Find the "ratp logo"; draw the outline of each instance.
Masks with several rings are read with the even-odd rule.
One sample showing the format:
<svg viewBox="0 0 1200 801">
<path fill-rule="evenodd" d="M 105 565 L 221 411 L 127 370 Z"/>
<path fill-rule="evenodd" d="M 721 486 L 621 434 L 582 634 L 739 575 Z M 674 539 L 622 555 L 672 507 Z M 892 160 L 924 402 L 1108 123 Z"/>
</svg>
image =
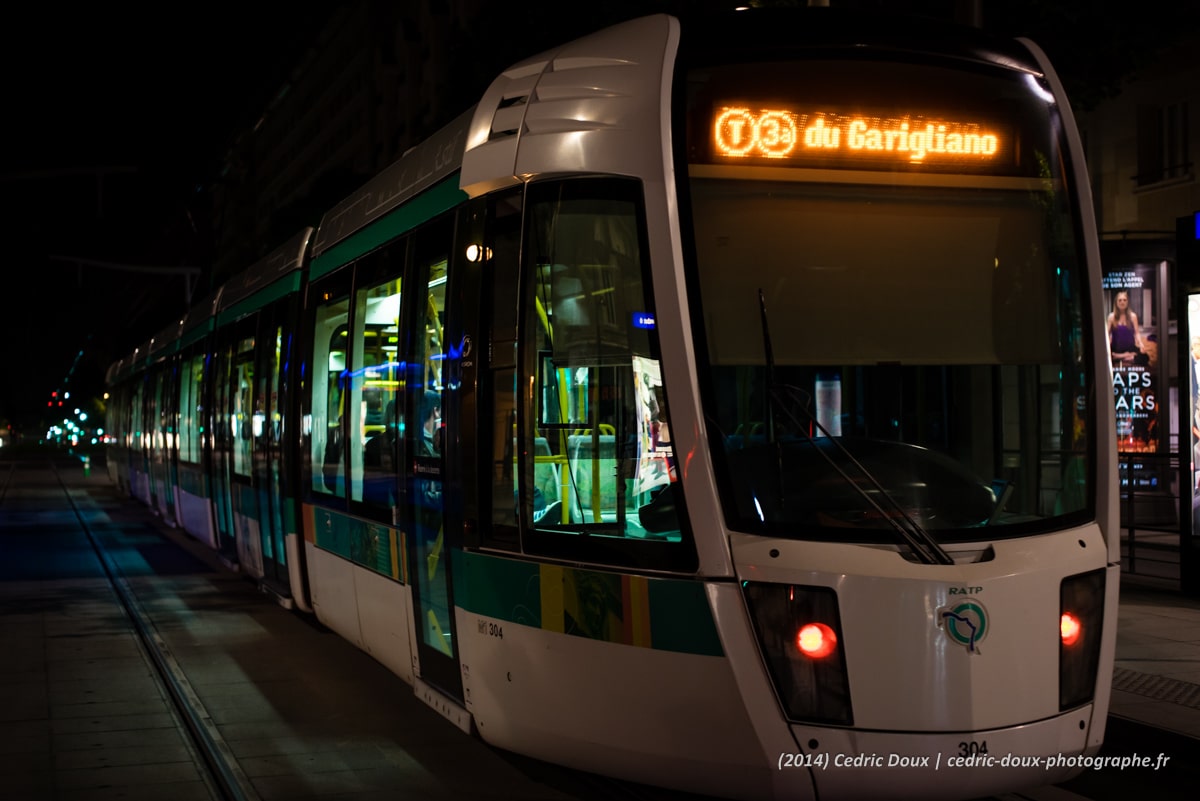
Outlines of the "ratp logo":
<svg viewBox="0 0 1200 801">
<path fill-rule="evenodd" d="M 938 625 L 942 627 L 951 641 L 967 648 L 970 653 L 979 654 L 978 644 L 985 638 L 989 628 L 988 615 L 982 604 L 974 598 L 964 598 L 956 601 L 953 605 L 938 609 Z"/>
</svg>

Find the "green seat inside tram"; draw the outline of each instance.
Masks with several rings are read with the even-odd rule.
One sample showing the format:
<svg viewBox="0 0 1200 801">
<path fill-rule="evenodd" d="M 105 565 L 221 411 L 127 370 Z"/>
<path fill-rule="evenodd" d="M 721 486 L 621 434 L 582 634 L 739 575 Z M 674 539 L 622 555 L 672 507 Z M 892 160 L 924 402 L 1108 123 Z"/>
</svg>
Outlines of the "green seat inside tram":
<svg viewBox="0 0 1200 801">
<path fill-rule="evenodd" d="M 562 500 L 563 492 L 560 476 L 559 464 L 562 460 L 554 457 L 551 451 L 548 440 L 544 437 L 536 437 L 534 445 L 534 485 L 541 496 L 541 505 L 535 502 L 534 507 L 535 516 L 543 513 L 546 507 Z M 563 521 L 547 520 L 548 524 Z"/>
<path fill-rule="evenodd" d="M 571 481 L 569 491 L 572 520 L 585 523 L 613 522 L 617 520 L 617 465 L 615 435 L 603 434 L 595 437 L 591 434 L 575 434 L 567 437 L 567 450 Z"/>
</svg>

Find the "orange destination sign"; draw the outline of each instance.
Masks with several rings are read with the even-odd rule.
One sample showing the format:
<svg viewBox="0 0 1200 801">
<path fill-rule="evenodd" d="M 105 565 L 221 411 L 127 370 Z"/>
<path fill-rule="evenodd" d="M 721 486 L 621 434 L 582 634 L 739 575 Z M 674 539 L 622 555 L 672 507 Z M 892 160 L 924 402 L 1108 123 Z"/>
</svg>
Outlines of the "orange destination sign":
<svg viewBox="0 0 1200 801">
<path fill-rule="evenodd" d="M 852 159 L 871 158 L 920 164 L 937 162 L 954 163 L 970 162 L 989 163 L 1001 152 L 1003 142 L 998 134 L 977 123 L 914 115 L 888 117 L 824 112 L 801 113 L 788 109 L 753 109 L 745 107 L 724 107 L 718 113 L 712 126 L 716 156 L 731 158 L 801 159 L 806 157 Z"/>
</svg>

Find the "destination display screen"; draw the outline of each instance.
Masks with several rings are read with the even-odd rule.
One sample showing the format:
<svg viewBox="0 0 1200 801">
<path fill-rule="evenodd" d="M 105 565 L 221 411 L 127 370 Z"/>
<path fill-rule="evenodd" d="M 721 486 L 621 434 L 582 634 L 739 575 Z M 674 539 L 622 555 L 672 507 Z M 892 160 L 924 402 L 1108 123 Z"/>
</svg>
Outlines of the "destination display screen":
<svg viewBox="0 0 1200 801">
<path fill-rule="evenodd" d="M 818 170 L 1036 178 L 1047 175 L 1048 160 L 1058 159 L 1055 99 L 1039 79 L 1028 73 L 1002 69 L 963 69 L 955 65 L 919 64 L 861 59 L 833 60 L 823 59 L 710 65 L 688 73 L 685 125 L 688 163 L 725 167 Z"/>
<path fill-rule="evenodd" d="M 718 107 L 711 125 L 713 157 L 717 160 L 769 159 L 781 163 L 795 163 L 815 160 L 901 162 L 911 164 L 953 164 L 960 167 L 1009 162 L 1010 137 L 989 124 L 969 119 L 949 119 L 913 113 L 891 116 L 866 113 L 849 113 L 832 110 L 761 106 L 746 104 L 729 104 Z"/>
</svg>

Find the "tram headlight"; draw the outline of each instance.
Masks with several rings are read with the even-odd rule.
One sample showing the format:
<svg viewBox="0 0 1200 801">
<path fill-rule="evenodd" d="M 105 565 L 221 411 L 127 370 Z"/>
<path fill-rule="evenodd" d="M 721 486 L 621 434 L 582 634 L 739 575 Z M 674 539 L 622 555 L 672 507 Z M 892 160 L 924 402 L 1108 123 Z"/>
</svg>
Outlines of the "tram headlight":
<svg viewBox="0 0 1200 801">
<path fill-rule="evenodd" d="M 1065 710 L 1091 701 L 1094 695 L 1102 635 L 1106 572 L 1102 569 L 1064 578 L 1060 590 L 1059 642 L 1060 656 L 1060 709 Z"/>
<path fill-rule="evenodd" d="M 789 719 L 794 721 L 842 725 L 852 725 L 853 721 L 836 592 L 831 588 L 754 582 L 743 582 L 743 589 L 760 646 L 776 691 Z"/>
</svg>

